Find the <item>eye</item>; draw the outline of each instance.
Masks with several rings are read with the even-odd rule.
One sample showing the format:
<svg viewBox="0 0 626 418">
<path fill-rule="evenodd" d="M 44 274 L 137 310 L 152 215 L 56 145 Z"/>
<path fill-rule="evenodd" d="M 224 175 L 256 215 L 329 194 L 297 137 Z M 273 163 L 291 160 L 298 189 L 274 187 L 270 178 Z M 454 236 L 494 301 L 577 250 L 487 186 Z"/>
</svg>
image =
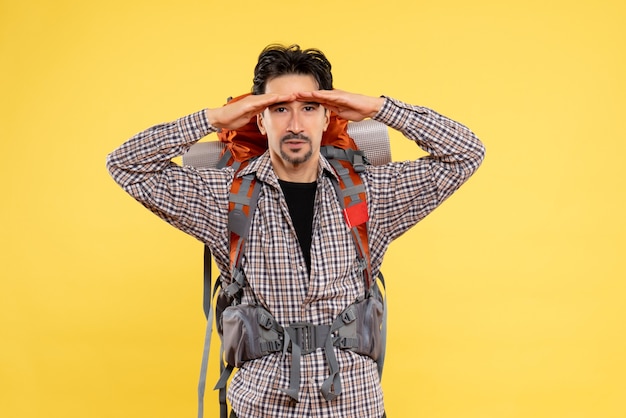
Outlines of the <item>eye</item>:
<svg viewBox="0 0 626 418">
<path fill-rule="evenodd" d="M 316 110 L 320 105 L 317 103 L 312 103 L 308 104 L 307 103 L 304 107 L 303 105 L 303 110 L 307 112 L 312 112 Z"/>
<path fill-rule="evenodd" d="M 287 111 L 287 108 L 285 107 L 278 106 L 273 109 L 273 112 L 278 113 L 283 113 Z"/>
</svg>

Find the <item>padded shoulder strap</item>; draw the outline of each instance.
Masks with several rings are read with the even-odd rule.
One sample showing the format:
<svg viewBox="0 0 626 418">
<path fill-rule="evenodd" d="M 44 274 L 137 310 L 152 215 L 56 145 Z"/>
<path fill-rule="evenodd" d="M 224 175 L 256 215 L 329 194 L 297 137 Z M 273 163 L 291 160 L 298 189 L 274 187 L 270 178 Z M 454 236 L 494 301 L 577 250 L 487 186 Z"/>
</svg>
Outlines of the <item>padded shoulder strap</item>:
<svg viewBox="0 0 626 418">
<path fill-rule="evenodd" d="M 365 189 L 361 178 L 352 165 L 350 160 L 330 158 L 329 161 L 335 170 L 340 181 L 333 180 L 339 202 L 341 206 L 346 224 L 350 229 L 353 240 L 355 244 L 360 261 L 366 292 L 368 292 L 372 284 L 372 279 L 367 226 L 367 222 L 369 218 Z"/>
<path fill-rule="evenodd" d="M 245 277 L 240 265 L 244 249 L 254 212 L 256 208 L 261 187 L 261 182 L 257 180 L 254 174 L 249 174 L 241 177 L 235 177 L 231 189 L 229 207 L 228 226 L 230 237 L 230 254 L 231 282 L 225 291 L 228 296 L 235 296 L 245 285 Z"/>
</svg>

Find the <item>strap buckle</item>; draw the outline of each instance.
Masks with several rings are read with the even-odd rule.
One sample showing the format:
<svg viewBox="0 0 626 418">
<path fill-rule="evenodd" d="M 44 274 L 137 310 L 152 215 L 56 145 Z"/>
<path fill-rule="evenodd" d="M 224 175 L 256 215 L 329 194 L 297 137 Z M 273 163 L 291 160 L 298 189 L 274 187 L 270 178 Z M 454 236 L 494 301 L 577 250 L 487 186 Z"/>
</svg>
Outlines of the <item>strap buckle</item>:
<svg viewBox="0 0 626 418">
<path fill-rule="evenodd" d="M 296 344 L 301 350 L 301 354 L 308 354 L 323 346 L 325 337 L 325 333 L 327 337 L 328 332 L 324 333 L 322 329 L 325 326 L 320 326 L 304 322 L 299 322 L 295 323 L 292 323 L 287 327 L 285 329 L 292 341 L 292 344 Z M 329 329 L 331 327 L 327 326 L 325 328 Z"/>
</svg>

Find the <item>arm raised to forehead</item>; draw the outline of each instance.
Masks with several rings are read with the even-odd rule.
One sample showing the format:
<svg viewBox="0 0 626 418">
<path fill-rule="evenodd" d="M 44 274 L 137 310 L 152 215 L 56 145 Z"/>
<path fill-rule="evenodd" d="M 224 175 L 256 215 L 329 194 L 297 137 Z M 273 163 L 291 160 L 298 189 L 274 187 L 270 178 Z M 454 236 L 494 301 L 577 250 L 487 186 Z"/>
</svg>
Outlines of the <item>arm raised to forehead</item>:
<svg viewBox="0 0 626 418">
<path fill-rule="evenodd" d="M 265 110 L 267 107 L 277 103 L 284 103 L 296 100 L 295 94 L 282 95 L 276 94 L 263 94 L 259 95 L 251 95 L 222 107 L 207 109 L 206 112 L 207 119 L 212 126 L 219 129 L 223 128 L 235 130 L 247 124 L 251 118 Z"/>
<path fill-rule="evenodd" d="M 367 118 L 370 118 L 377 114 L 384 102 L 384 98 L 380 97 L 375 97 L 352 93 L 336 89 L 334 90 L 321 90 L 296 93 L 297 100 L 316 102 L 321 104 L 341 117 L 348 120 L 355 121 L 360 121 Z"/>
</svg>

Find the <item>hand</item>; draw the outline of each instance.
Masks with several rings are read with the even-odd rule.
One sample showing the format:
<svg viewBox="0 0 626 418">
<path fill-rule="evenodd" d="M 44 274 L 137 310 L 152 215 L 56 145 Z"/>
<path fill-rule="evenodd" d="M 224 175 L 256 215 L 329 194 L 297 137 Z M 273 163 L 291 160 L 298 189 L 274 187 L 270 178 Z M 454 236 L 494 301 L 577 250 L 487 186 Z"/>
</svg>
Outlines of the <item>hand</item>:
<svg viewBox="0 0 626 418">
<path fill-rule="evenodd" d="M 366 118 L 370 118 L 377 114 L 384 102 L 384 98 L 378 97 L 374 97 L 351 93 L 335 89 L 336 90 L 322 90 L 296 93 L 297 100 L 302 101 L 313 101 L 319 103 L 339 116 L 350 121 L 360 121 Z"/>
<path fill-rule="evenodd" d="M 260 95 L 251 95 L 244 98 L 219 108 L 207 109 L 207 117 L 210 124 L 216 128 L 223 128 L 234 130 L 247 124 L 251 118 L 260 113 L 269 106 L 275 103 L 289 102 L 296 100 L 295 94 L 284 95 L 272 94 L 264 94 Z"/>
</svg>

